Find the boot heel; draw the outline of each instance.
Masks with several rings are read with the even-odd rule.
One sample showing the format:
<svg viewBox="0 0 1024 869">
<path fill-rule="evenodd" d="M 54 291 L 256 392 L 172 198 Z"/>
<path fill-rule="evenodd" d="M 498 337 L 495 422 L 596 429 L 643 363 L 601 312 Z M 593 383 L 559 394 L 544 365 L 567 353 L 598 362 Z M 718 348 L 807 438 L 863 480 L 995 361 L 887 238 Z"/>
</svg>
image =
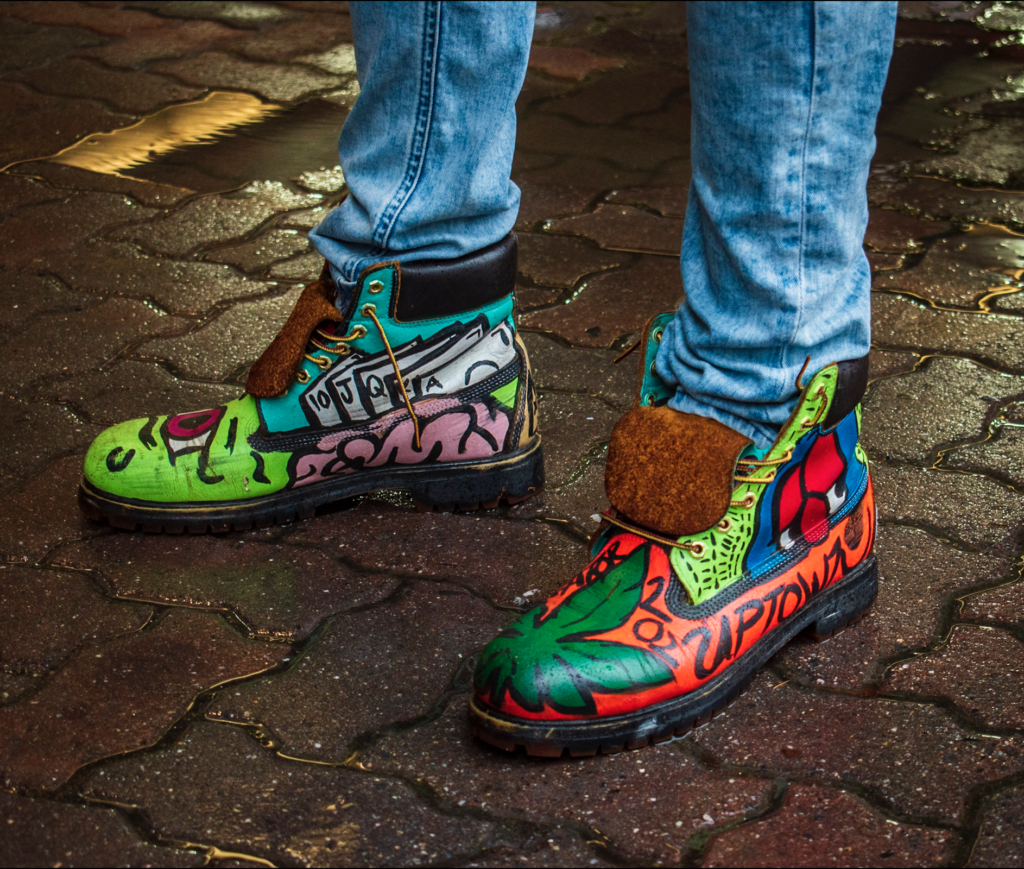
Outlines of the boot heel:
<svg viewBox="0 0 1024 869">
<path fill-rule="evenodd" d="M 852 575 L 824 602 L 824 610 L 815 621 L 806 630 L 812 639 L 820 642 L 843 630 L 861 618 L 874 602 L 878 589 L 878 572 L 876 558 L 872 555 L 854 570 Z"/>
<path fill-rule="evenodd" d="M 434 478 L 410 482 L 409 487 L 413 499 L 419 509 L 450 513 L 456 509 L 468 512 L 481 508 L 491 509 L 503 502 L 514 505 L 542 491 L 544 480 L 543 453 L 538 439 L 518 456 L 510 456 L 503 460 L 489 465 L 466 468 L 452 468 Z"/>
</svg>

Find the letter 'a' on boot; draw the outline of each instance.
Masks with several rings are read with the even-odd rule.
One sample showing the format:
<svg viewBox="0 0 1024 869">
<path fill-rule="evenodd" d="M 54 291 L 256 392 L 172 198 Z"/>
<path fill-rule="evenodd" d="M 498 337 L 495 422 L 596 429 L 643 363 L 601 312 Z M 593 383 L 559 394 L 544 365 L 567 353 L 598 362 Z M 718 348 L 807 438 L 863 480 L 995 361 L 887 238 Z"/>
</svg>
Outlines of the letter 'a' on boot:
<svg viewBox="0 0 1024 869">
<path fill-rule="evenodd" d="M 867 385 L 868 357 L 825 365 L 806 382 L 795 410 L 768 451 L 757 451 L 746 438 L 714 420 L 676 412 L 665 406 L 672 392 L 659 378 L 653 364 L 661 334 L 673 315 L 663 314 L 649 322 L 641 343 L 641 374 L 636 404 L 613 429 L 605 483 L 611 505 L 593 542 L 590 563 L 550 599 L 515 622 L 488 645 L 478 660 L 469 717 L 472 732 L 494 746 L 541 756 L 592 755 L 663 742 L 709 720 L 741 693 L 761 666 L 802 631 L 820 640 L 854 623 L 876 599 L 877 569 L 873 554 L 876 514 L 867 458 L 859 443 L 860 402 Z"/>
<path fill-rule="evenodd" d="M 318 506 L 380 489 L 406 489 L 422 509 L 469 510 L 522 501 L 543 488 L 543 466 L 534 389 L 527 354 L 514 322 L 515 235 L 455 261 L 382 262 L 363 271 L 345 313 L 334 307 L 335 289 L 326 272 L 306 287 L 284 327 L 250 371 L 244 396 L 217 408 L 127 421 L 100 433 L 87 455 L 78 500 L 86 515 L 122 528 L 174 532 L 227 531 L 312 516 Z"/>
</svg>

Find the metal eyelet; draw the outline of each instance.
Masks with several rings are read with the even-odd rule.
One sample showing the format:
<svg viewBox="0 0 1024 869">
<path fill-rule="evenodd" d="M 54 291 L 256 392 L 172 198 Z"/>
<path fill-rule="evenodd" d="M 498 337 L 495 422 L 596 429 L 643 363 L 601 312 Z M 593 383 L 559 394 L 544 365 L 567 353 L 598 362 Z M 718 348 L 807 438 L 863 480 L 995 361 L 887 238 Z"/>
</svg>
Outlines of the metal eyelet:
<svg viewBox="0 0 1024 869">
<path fill-rule="evenodd" d="M 663 333 L 663 329 L 657 329 L 653 334 L 653 338 L 656 343 L 660 344 L 662 339 Z"/>
<path fill-rule="evenodd" d="M 692 557 L 696 559 L 702 559 L 706 552 L 706 545 L 702 542 L 691 544 L 693 548 L 690 551 Z"/>
<path fill-rule="evenodd" d="M 743 508 L 748 509 L 754 506 L 757 500 L 757 496 L 753 493 L 748 493 L 740 503 Z"/>
<path fill-rule="evenodd" d="M 655 395 L 652 393 L 648 393 L 644 399 L 644 406 L 653 406 L 655 402 Z"/>
<path fill-rule="evenodd" d="M 310 382 L 311 376 L 304 369 L 300 369 L 296 375 L 296 379 L 299 383 L 304 385 Z"/>
<path fill-rule="evenodd" d="M 347 337 L 353 340 L 357 340 L 366 336 L 367 330 L 363 325 L 355 325 L 351 331 L 350 335 Z"/>
<path fill-rule="evenodd" d="M 805 429 L 810 429 L 814 424 L 812 420 L 808 417 L 804 417 L 801 421 L 801 427 Z"/>
<path fill-rule="evenodd" d="M 368 316 L 372 313 L 376 313 L 376 306 L 372 304 L 364 304 L 360 310 L 363 316 Z"/>
<path fill-rule="evenodd" d="M 651 365 L 650 366 L 649 371 L 652 376 L 657 376 L 657 374 L 655 366 L 655 361 L 652 361 Z"/>
<path fill-rule="evenodd" d="M 733 528 L 733 524 L 730 518 L 726 517 L 717 525 L 718 529 L 723 532 L 728 532 Z"/>
<path fill-rule="evenodd" d="M 313 360 L 318 367 L 322 370 L 326 370 L 332 365 L 331 360 L 325 357 L 313 357 Z"/>
<path fill-rule="evenodd" d="M 378 294 L 384 290 L 384 285 L 381 281 L 375 280 L 369 283 L 368 287 L 368 291 L 372 294 Z"/>
</svg>

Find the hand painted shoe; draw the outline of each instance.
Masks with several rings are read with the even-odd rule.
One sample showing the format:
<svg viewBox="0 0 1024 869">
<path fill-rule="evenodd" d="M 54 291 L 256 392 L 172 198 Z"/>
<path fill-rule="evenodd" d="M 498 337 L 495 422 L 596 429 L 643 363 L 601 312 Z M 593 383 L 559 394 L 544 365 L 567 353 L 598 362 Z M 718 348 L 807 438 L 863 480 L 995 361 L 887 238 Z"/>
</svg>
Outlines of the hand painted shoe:
<svg viewBox="0 0 1024 869">
<path fill-rule="evenodd" d="M 526 351 L 516 332 L 513 314 L 517 243 L 512 235 L 491 247 L 458 260 L 379 264 L 364 271 L 344 316 L 333 306 L 334 284 L 324 278 L 307 286 L 284 328 L 250 371 L 244 396 L 212 410 L 128 421 L 102 432 L 87 454 L 78 501 L 86 514 L 123 528 L 173 532 L 239 529 L 312 516 L 317 506 L 377 489 L 408 489 L 420 505 L 445 510 L 496 506 L 501 500 L 514 503 L 541 490 L 544 466 L 536 426 L 536 404 Z"/>
<path fill-rule="evenodd" d="M 613 429 L 605 482 L 612 507 L 594 543 L 591 563 L 546 603 L 523 616 L 488 645 L 477 663 L 470 727 L 484 741 L 510 751 L 521 745 L 532 755 L 551 756 L 608 753 L 671 739 L 706 721 L 735 698 L 772 654 L 804 630 L 823 638 L 859 618 L 877 596 L 877 566 L 872 551 L 876 513 L 866 457 L 859 445 L 860 401 L 867 383 L 867 358 L 828 365 L 809 379 L 796 409 L 769 450 L 758 454 L 746 438 L 718 422 L 670 410 L 665 404 L 671 393 L 652 368 L 658 339 L 671 315 L 661 315 L 650 323 L 644 337 L 641 383 L 637 402 Z"/>
</svg>

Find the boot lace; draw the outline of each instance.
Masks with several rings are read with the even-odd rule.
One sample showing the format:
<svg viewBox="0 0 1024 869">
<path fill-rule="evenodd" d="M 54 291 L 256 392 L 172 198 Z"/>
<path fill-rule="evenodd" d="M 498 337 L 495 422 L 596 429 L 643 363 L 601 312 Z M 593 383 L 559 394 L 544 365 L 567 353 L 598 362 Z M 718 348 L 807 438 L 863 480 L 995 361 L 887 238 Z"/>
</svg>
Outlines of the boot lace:
<svg viewBox="0 0 1024 869">
<path fill-rule="evenodd" d="M 384 329 L 376 314 L 376 307 L 372 304 L 365 304 L 361 309 L 361 313 L 372 320 L 377 328 L 396 375 L 398 385 L 407 409 L 413 422 L 416 448 L 421 449 L 421 439 L 420 424 L 405 386 L 403 376 Z M 347 355 L 352 351 L 347 343 L 365 337 L 367 330 L 363 325 L 356 325 L 346 336 L 337 336 L 326 332 L 318 327 L 308 343 L 318 351 L 337 357 Z M 307 353 L 303 356 L 325 372 L 335 361 L 325 356 L 320 356 Z M 300 369 L 296 379 L 302 384 L 307 384 L 311 379 L 308 373 Z M 336 345 L 332 347 L 318 341 L 317 336 Z"/>
</svg>

